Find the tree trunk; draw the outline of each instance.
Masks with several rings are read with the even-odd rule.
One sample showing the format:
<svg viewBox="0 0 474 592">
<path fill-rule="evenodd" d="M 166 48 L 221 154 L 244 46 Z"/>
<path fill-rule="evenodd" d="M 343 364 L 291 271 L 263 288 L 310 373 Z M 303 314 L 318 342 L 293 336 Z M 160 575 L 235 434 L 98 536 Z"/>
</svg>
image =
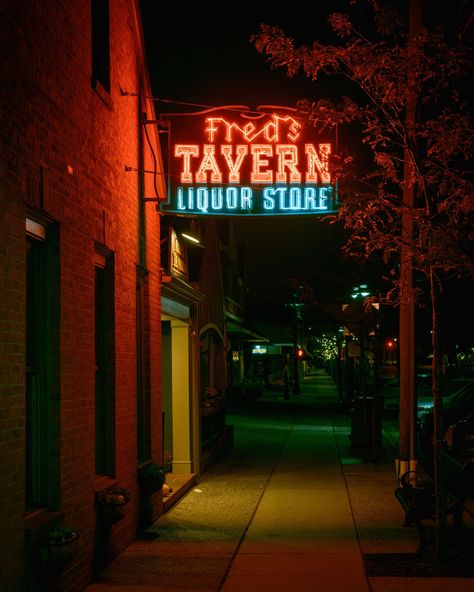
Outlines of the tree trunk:
<svg viewBox="0 0 474 592">
<path fill-rule="evenodd" d="M 433 461 L 435 500 L 436 513 L 435 517 L 436 545 L 436 554 L 438 559 L 442 559 L 446 553 L 445 544 L 447 524 L 446 507 L 446 496 L 443 465 L 443 448 L 444 430 L 442 412 L 442 400 L 439 385 L 441 370 L 441 353 L 439 329 L 439 315 L 440 293 L 439 284 L 434 269 L 430 267 L 430 281 L 432 312 L 432 347 L 433 353 L 432 376 L 432 389 L 434 410 L 433 445 Z"/>
<path fill-rule="evenodd" d="M 413 159 L 412 151 L 415 143 L 416 110 L 417 100 L 415 80 L 409 80 L 406 110 L 406 139 L 403 168 L 402 225 L 401 236 L 402 240 L 400 270 L 400 304 L 399 335 L 400 378 L 399 450 L 400 476 L 406 471 L 416 469 L 416 402 L 415 379 L 415 350 L 414 346 L 415 318 L 413 288 L 413 211 L 415 195 Z M 410 0 L 409 27 L 408 45 L 413 48 L 419 44 L 418 38 L 421 31 L 423 0 Z M 409 72 L 413 71 L 412 59 L 409 58 Z"/>
<path fill-rule="evenodd" d="M 342 353 L 343 341 L 341 338 L 341 335 L 337 329 L 335 330 L 337 349 L 336 367 L 337 387 L 338 387 L 339 403 L 342 406 L 344 398 L 343 391 L 343 383 L 342 370 L 341 357 Z"/>
</svg>

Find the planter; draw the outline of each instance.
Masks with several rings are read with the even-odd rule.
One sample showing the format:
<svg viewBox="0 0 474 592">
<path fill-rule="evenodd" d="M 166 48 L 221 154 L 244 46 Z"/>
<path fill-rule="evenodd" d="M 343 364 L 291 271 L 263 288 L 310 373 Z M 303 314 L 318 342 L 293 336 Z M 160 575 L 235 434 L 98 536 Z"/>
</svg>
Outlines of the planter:
<svg viewBox="0 0 474 592">
<path fill-rule="evenodd" d="M 109 491 L 100 498 L 98 505 L 99 518 L 104 524 L 109 525 L 114 524 L 119 521 L 122 520 L 125 514 L 125 508 L 130 500 L 130 492 L 125 489 L 118 489 Z"/>
<path fill-rule="evenodd" d="M 214 401 L 212 402 L 207 402 L 201 405 L 200 409 L 200 413 L 202 417 L 206 417 L 214 415 L 221 411 L 223 407 L 222 401 Z"/>
<path fill-rule="evenodd" d="M 156 476 L 142 475 L 140 478 L 140 484 L 142 492 L 147 495 L 151 495 L 157 492 L 162 489 L 165 481 L 165 476 L 163 472 L 160 476 Z"/>
<path fill-rule="evenodd" d="M 122 520 L 125 515 L 125 508 L 128 502 L 120 504 L 109 504 L 102 501 L 99 505 L 99 516 L 101 521 L 105 524 L 114 524 Z"/>
<path fill-rule="evenodd" d="M 73 560 L 77 552 L 77 542 L 79 535 L 76 531 L 71 531 L 63 536 L 63 538 L 57 539 L 47 538 L 39 541 L 38 545 L 39 557 L 42 564 L 49 569 L 57 569 L 69 562 Z"/>
<path fill-rule="evenodd" d="M 150 462 L 138 470 L 138 479 L 142 493 L 146 495 L 150 495 L 159 491 L 164 485 L 166 476 L 166 472 L 163 465 L 154 462 Z"/>
</svg>

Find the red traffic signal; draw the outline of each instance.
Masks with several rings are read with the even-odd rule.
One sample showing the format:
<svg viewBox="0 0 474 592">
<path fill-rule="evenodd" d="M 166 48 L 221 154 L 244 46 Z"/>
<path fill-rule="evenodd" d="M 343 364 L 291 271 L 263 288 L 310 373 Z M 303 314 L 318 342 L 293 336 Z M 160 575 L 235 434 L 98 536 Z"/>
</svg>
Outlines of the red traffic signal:
<svg viewBox="0 0 474 592">
<path fill-rule="evenodd" d="M 297 348 L 295 353 L 297 359 L 303 360 L 306 358 L 306 354 L 304 349 L 300 348 Z"/>
</svg>

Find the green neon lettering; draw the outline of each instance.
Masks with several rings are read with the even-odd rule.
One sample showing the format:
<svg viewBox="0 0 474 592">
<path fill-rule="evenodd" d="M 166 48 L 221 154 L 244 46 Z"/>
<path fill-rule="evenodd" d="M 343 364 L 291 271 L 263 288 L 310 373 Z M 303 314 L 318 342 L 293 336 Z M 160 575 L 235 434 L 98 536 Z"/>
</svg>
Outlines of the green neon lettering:
<svg viewBox="0 0 474 592">
<path fill-rule="evenodd" d="M 305 188 L 304 197 L 304 209 L 309 210 L 313 210 L 318 209 L 316 199 L 316 192 L 314 187 L 307 187 Z"/>
<path fill-rule="evenodd" d="M 291 209 L 288 204 L 287 206 L 286 204 L 287 192 L 287 188 L 285 187 L 275 188 L 275 193 L 278 193 L 279 203 L 279 209 L 282 210 L 287 210 Z"/>
<path fill-rule="evenodd" d="M 252 208 L 252 195 L 253 193 L 251 188 L 249 187 L 242 187 L 241 190 L 241 209 L 244 210 L 246 209 L 251 210 Z"/>
<path fill-rule="evenodd" d="M 265 187 L 263 190 L 263 208 L 266 210 L 273 210 L 275 206 L 275 200 L 273 196 L 275 195 L 275 190 L 271 187 Z"/>
<path fill-rule="evenodd" d="M 204 187 L 200 187 L 197 189 L 196 204 L 196 208 L 202 212 L 207 213 L 209 205 L 208 189 Z"/>
<path fill-rule="evenodd" d="M 301 209 L 301 191 L 299 187 L 291 187 L 289 193 L 289 202 L 290 204 L 289 209 L 291 209 L 296 210 Z"/>
<path fill-rule="evenodd" d="M 237 207 L 237 203 L 238 199 L 237 190 L 235 187 L 229 187 L 227 188 L 226 189 L 226 204 L 227 208 L 232 209 L 236 209 Z"/>
<path fill-rule="evenodd" d="M 211 209 L 214 210 L 221 210 L 223 206 L 223 190 L 222 186 L 217 188 L 211 188 Z"/>
</svg>

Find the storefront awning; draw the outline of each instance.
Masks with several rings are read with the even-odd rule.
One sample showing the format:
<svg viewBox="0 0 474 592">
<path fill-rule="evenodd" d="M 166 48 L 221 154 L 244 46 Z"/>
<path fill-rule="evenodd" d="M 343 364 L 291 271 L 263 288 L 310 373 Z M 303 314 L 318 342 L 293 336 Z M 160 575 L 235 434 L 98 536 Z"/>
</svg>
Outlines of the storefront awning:
<svg viewBox="0 0 474 592">
<path fill-rule="evenodd" d="M 268 343 L 269 339 L 263 336 L 256 332 L 246 328 L 241 325 L 227 321 L 226 324 L 228 333 L 236 335 L 240 335 L 244 341 L 250 342 L 261 343 Z"/>
</svg>

